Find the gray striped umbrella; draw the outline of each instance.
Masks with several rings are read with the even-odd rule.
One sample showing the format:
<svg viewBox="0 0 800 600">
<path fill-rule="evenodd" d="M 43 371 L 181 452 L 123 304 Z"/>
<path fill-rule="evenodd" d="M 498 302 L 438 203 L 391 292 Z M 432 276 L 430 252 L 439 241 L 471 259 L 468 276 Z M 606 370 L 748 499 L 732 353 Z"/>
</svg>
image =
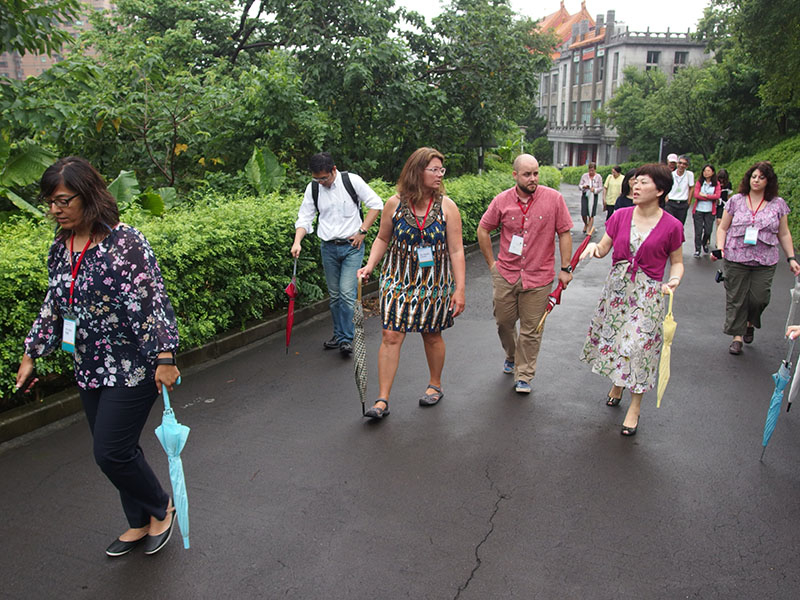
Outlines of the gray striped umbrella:
<svg viewBox="0 0 800 600">
<path fill-rule="evenodd" d="M 353 346 L 354 360 L 354 375 L 362 406 L 362 416 L 364 415 L 367 390 L 366 348 L 364 330 L 364 314 L 362 302 L 362 281 L 359 277 L 358 282 L 357 302 L 354 308 L 354 314 L 353 318 L 354 328 Z"/>
</svg>

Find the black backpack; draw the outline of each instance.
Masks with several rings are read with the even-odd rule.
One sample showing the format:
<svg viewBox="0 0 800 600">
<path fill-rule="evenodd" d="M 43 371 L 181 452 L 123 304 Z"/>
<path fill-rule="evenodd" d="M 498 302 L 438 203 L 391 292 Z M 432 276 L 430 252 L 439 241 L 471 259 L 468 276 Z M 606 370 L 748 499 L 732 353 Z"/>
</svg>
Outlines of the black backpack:
<svg viewBox="0 0 800 600">
<path fill-rule="evenodd" d="M 348 171 L 340 171 L 342 178 L 342 182 L 346 190 L 358 208 L 359 215 L 363 218 L 360 201 L 358 195 L 353 186 L 350 179 Z M 318 202 L 319 194 L 319 183 L 315 181 L 312 181 L 312 197 L 314 204 L 316 213 L 319 214 Z"/>
</svg>

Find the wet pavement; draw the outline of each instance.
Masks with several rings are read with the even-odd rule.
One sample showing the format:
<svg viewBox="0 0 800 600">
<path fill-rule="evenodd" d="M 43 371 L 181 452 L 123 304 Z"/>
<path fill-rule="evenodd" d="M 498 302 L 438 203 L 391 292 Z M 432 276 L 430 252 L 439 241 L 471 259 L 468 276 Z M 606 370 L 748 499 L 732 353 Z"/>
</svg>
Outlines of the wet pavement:
<svg viewBox="0 0 800 600">
<path fill-rule="evenodd" d="M 296 327 L 288 357 L 281 334 L 184 373 L 184 383 L 171 395 L 179 420 L 193 428 L 183 455 L 191 510 L 191 549 L 184 550 L 177 534 L 160 554 L 105 558 L 104 549 L 126 526 L 115 491 L 92 461 L 89 431 L 81 416 L 0 446 L 2 599 L 115 598 L 463 599 L 796 598 L 800 587 L 800 412 L 782 413 L 763 462 L 759 461 L 764 420 L 773 383 L 771 378 L 785 352 L 782 336 L 793 278 L 781 258 L 764 324 L 741 357 L 728 354 L 729 338 L 723 335 L 724 289 L 713 280 L 716 264 L 692 258 L 692 243 L 684 244 L 686 276 L 674 299 L 678 327 L 672 354 L 672 376 L 661 408 L 655 408 L 655 393 L 646 393 L 638 436 L 628 439 L 618 433 L 630 396 L 617 409 L 604 406 L 609 383 L 578 360 L 588 325 L 610 265 L 610 257 L 583 265 L 548 320 L 531 396 L 518 396 L 501 368 L 503 357 L 491 313 L 491 279 L 480 252 L 468 256 L 467 310 L 445 334 L 448 353 L 443 382 L 446 396 L 437 407 L 421 408 L 416 403 L 428 379 L 420 336 L 407 337 L 391 399 L 391 416 L 376 424 L 362 418 L 350 361 L 321 348 L 331 331 L 327 315 Z M 167 462 L 152 431 L 161 419 L 156 408 L 141 440 L 147 457 L 168 486 Z M 376 396 L 380 324 L 374 315 L 365 322 L 371 395 Z M 562 186 L 575 220 L 575 245 L 581 240 L 576 186 Z"/>
</svg>

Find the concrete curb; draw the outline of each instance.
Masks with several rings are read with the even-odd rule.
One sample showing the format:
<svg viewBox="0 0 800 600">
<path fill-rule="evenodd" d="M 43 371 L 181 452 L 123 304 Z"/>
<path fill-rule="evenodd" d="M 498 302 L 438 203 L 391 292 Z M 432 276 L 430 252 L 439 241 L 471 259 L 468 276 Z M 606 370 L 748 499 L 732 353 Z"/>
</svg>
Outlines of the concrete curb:
<svg viewBox="0 0 800 600">
<path fill-rule="evenodd" d="M 6 442 L 83 410 L 77 387 L 74 387 L 43 398 L 41 402 L 24 405 L 0 414 L 0 443 Z M 263 339 L 284 330 L 286 314 L 280 314 L 264 321 L 257 322 L 243 330 L 231 331 L 202 346 L 180 353 L 178 359 L 179 367 L 184 370 L 218 358 L 228 353 Z M 328 310 L 328 299 L 327 298 L 296 311 L 294 323 L 298 324 L 310 319 Z M 362 295 L 367 297 L 378 293 L 378 281 L 371 281 L 363 287 Z M 465 247 L 465 253 L 470 254 L 480 249 L 476 243 Z"/>
</svg>

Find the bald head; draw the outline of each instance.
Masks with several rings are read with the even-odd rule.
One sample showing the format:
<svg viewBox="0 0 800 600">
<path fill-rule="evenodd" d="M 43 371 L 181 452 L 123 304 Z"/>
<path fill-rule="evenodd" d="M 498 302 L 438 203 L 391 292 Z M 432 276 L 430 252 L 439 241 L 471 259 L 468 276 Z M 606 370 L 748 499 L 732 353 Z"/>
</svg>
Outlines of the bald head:
<svg viewBox="0 0 800 600">
<path fill-rule="evenodd" d="M 529 154 L 521 154 L 514 160 L 513 167 L 513 177 L 517 185 L 518 193 L 524 197 L 533 194 L 538 186 L 539 172 L 539 165 L 535 157 Z"/>
</svg>

